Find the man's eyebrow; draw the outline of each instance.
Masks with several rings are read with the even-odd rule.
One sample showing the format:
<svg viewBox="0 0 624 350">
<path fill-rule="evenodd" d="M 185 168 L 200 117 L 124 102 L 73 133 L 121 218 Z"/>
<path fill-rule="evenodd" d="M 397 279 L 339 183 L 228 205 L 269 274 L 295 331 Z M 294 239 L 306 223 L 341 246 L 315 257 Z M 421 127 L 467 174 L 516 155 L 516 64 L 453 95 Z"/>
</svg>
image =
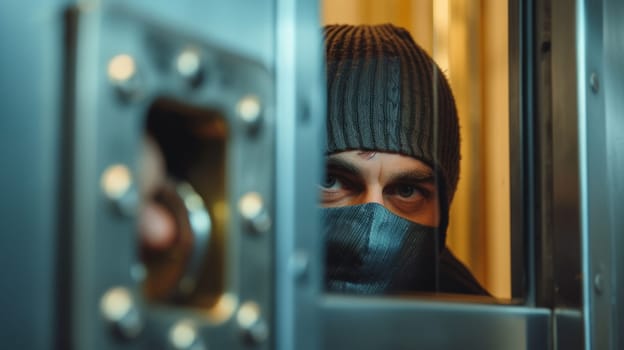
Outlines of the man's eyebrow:
<svg viewBox="0 0 624 350">
<path fill-rule="evenodd" d="M 400 172 L 391 176 L 389 180 L 390 183 L 429 183 L 433 184 L 437 181 L 436 178 L 432 172 L 428 171 L 414 170 L 409 171 Z"/>
<path fill-rule="evenodd" d="M 326 168 L 335 171 L 339 171 L 349 173 L 355 176 L 360 177 L 362 176 L 360 169 L 351 163 L 347 161 L 337 158 L 332 158 L 330 157 L 326 159 Z"/>
</svg>

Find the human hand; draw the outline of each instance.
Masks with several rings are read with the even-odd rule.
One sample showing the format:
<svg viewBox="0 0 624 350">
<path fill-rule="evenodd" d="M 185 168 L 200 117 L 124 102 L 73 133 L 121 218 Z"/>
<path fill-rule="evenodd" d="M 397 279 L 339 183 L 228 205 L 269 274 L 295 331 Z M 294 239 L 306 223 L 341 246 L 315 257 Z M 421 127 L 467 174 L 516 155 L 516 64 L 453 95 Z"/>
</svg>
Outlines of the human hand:
<svg viewBox="0 0 624 350">
<path fill-rule="evenodd" d="M 165 167 L 164 160 L 157 144 L 150 136 L 144 138 L 140 167 L 141 176 L 140 187 L 141 202 L 139 211 L 138 230 L 142 248 L 155 251 L 163 251 L 170 247 L 174 244 L 176 236 L 176 223 L 173 214 L 164 206 L 156 201 L 156 192 L 165 184 Z"/>
</svg>

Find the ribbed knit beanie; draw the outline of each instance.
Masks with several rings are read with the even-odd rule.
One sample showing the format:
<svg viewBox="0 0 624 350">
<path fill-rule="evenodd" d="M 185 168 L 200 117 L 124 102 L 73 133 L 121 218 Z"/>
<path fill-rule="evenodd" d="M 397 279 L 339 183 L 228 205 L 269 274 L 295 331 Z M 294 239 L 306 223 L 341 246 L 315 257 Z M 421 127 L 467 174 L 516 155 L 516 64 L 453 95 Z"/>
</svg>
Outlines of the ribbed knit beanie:
<svg viewBox="0 0 624 350">
<path fill-rule="evenodd" d="M 451 202 L 458 181 L 460 156 L 458 119 L 454 99 L 449 85 L 444 75 L 428 54 L 416 44 L 406 30 L 389 24 L 371 26 L 331 25 L 324 28 L 327 65 L 328 97 L 327 145 L 326 150 L 327 154 L 356 149 L 396 153 L 411 156 L 429 165 L 442 177 L 448 206 Z"/>
</svg>

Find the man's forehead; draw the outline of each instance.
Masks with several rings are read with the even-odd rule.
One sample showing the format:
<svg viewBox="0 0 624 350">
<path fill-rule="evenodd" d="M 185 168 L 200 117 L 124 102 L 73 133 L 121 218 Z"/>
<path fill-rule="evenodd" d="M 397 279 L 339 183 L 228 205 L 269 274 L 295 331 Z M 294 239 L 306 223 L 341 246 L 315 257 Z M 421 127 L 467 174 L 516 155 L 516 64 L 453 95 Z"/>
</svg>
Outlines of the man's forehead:
<svg viewBox="0 0 624 350">
<path fill-rule="evenodd" d="M 432 168 L 422 161 L 412 157 L 395 153 L 359 150 L 351 150 L 332 154 L 327 157 L 330 164 L 335 165 L 337 161 L 343 164 L 347 164 L 352 168 L 357 168 L 364 170 L 370 166 L 383 168 L 387 171 L 396 172 L 394 171 L 404 172 L 402 171 L 417 172 L 423 174 L 433 174 Z"/>
</svg>

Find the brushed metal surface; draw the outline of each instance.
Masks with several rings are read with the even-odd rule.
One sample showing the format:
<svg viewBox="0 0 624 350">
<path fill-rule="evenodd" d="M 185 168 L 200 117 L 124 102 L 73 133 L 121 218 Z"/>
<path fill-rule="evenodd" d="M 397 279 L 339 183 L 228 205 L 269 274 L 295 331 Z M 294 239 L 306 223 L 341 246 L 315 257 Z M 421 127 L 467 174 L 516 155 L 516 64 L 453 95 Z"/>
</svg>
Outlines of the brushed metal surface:
<svg viewBox="0 0 624 350">
<path fill-rule="evenodd" d="M 322 349 L 499 349 L 530 349 L 535 350 L 551 348 L 550 310 L 546 309 L 518 306 L 510 306 L 402 299 L 327 296 L 322 304 L 322 324 L 325 337 Z"/>
</svg>

